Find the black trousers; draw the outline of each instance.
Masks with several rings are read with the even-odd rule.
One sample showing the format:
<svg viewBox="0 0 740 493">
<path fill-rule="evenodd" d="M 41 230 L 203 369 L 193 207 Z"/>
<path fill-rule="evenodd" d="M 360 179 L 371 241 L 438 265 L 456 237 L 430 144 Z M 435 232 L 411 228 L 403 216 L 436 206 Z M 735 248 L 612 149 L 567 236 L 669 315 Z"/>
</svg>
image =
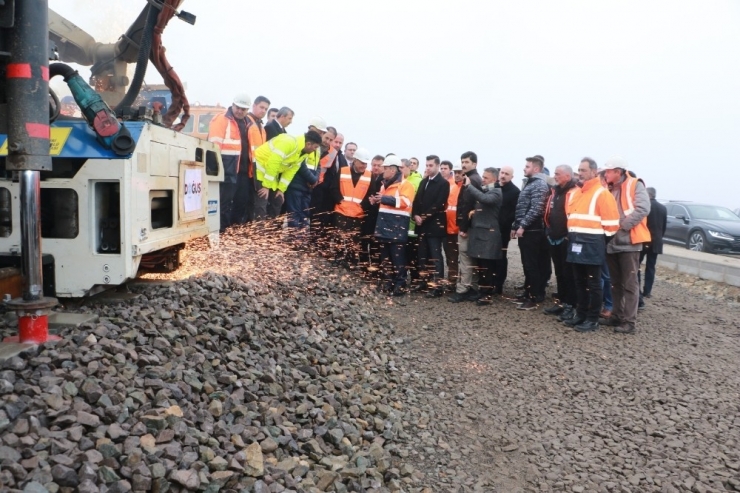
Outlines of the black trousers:
<svg viewBox="0 0 740 493">
<path fill-rule="evenodd" d="M 566 304 L 573 306 L 577 306 L 577 299 L 574 276 L 574 270 L 566 261 L 568 252 L 568 248 L 570 244 L 566 239 L 557 245 L 550 245 L 550 250 L 556 278 L 558 294 L 560 303 Z"/>
<path fill-rule="evenodd" d="M 388 287 L 391 283 L 394 288 L 403 288 L 406 281 L 406 272 L 407 268 L 406 261 L 406 244 L 402 243 L 396 243 L 380 242 L 381 254 L 380 260 L 384 275 L 383 276 L 384 282 Z M 392 267 L 388 267 L 387 263 L 390 263 Z"/>
<path fill-rule="evenodd" d="M 410 280 L 409 284 L 417 284 L 420 278 L 419 271 L 418 259 L 419 237 L 415 236 L 409 235 L 405 248 L 405 256 L 407 264 L 407 268 L 409 272 Z"/>
<path fill-rule="evenodd" d="M 234 197 L 237 191 L 237 182 L 227 182 L 225 181 L 220 183 L 219 189 L 220 211 L 220 231 L 222 232 L 232 224 L 232 216 Z"/>
<path fill-rule="evenodd" d="M 601 276 L 601 265 L 569 264 L 572 265 L 577 297 L 577 312 L 578 316 L 585 317 L 587 321 L 597 322 L 601 311 L 603 294 Z"/>
<path fill-rule="evenodd" d="M 357 265 L 360 259 L 360 229 L 362 222 L 362 218 L 357 218 L 345 216 L 337 212 L 334 212 L 334 224 L 337 244 L 336 246 L 337 250 L 336 255 L 337 260 L 342 260 L 346 261 L 352 265 Z"/>
<path fill-rule="evenodd" d="M 503 292 L 503 286 L 507 278 L 508 272 L 508 260 L 507 255 L 510 238 L 508 230 L 502 230 L 502 258 L 496 260 L 496 274 L 494 280 L 494 292 L 500 294 Z"/>
<path fill-rule="evenodd" d="M 539 230 L 535 231 L 525 231 L 522 237 L 518 239 L 525 275 L 525 293 L 532 299 L 538 302 L 544 301 L 545 295 L 546 284 L 549 278 L 547 273 L 551 272 L 549 249 L 549 244 L 546 239 L 544 230 Z"/>
<path fill-rule="evenodd" d="M 485 259 L 476 259 L 478 264 L 479 284 L 481 294 L 485 295 L 489 295 L 494 292 L 498 284 L 496 279 L 499 260 Z"/>
<path fill-rule="evenodd" d="M 255 189 L 253 179 L 249 177 L 246 173 L 239 173 L 237 176 L 237 187 L 233 202 L 233 207 L 231 215 L 231 224 L 243 224 L 247 222 L 253 214 Z"/>
<path fill-rule="evenodd" d="M 644 258 L 646 261 L 644 285 L 640 293 L 640 297 L 651 295 L 652 288 L 654 283 L 656 271 L 657 258 L 659 254 L 644 250 L 640 254 L 640 262 L 641 264 Z M 640 285 L 642 285 L 641 278 L 641 274 L 638 270 L 638 278 Z"/>
<path fill-rule="evenodd" d="M 418 265 L 420 277 L 424 282 L 431 282 L 440 283 L 444 278 L 444 265 L 442 255 L 442 246 L 445 238 L 441 237 L 434 237 L 427 235 L 420 235 L 418 249 Z"/>
</svg>

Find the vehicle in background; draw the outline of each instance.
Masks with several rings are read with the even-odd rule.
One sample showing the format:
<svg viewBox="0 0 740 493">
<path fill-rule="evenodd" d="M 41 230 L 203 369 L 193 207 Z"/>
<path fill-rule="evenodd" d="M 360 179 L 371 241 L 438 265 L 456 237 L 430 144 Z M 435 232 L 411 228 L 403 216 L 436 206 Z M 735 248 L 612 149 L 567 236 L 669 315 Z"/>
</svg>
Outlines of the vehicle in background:
<svg viewBox="0 0 740 493">
<path fill-rule="evenodd" d="M 740 218 L 736 213 L 725 207 L 681 201 L 672 201 L 665 204 L 667 209 L 667 226 L 664 241 L 669 243 L 683 245 L 688 249 L 701 252 L 728 253 L 740 253 Z"/>
<path fill-rule="evenodd" d="M 207 141 L 207 138 L 211 120 L 217 115 L 225 112 L 227 109 L 219 104 L 213 105 L 201 105 L 198 101 L 190 106 L 190 118 L 181 132 Z M 139 97 L 138 104 L 143 106 L 152 107 L 152 103 L 157 102 L 162 105 L 162 112 L 166 112 L 171 102 L 171 94 L 165 85 L 159 84 L 151 84 L 143 87 Z"/>
</svg>

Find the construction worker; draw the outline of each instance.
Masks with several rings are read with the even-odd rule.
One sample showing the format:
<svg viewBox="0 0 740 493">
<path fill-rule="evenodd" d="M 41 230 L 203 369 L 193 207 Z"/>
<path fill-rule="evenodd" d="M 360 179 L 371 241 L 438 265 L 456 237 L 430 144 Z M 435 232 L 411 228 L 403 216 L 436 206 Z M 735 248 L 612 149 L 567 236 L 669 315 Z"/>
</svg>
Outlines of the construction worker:
<svg viewBox="0 0 740 493">
<path fill-rule="evenodd" d="M 414 196 L 414 189 L 412 184 L 404 179 L 400 170 L 401 161 L 396 155 L 390 155 L 383 161 L 383 183 L 381 191 L 369 199 L 371 204 L 379 204 L 378 216 L 374 233 L 381 246 L 381 265 L 388 260 L 392 265 L 392 271 L 386 271 L 381 291 L 391 292 L 393 296 L 401 296 L 405 294 L 406 272 L 405 246 L 408 239 L 408 228 Z"/>
<path fill-rule="evenodd" d="M 379 268 L 380 251 L 379 244 L 374 236 L 375 227 L 379 208 L 379 204 L 371 204 L 370 198 L 374 196 L 381 190 L 383 179 L 383 169 L 384 157 L 381 155 L 377 155 L 372 158 L 371 165 L 371 182 L 367 197 L 362 204 L 365 214 L 361 228 L 361 262 L 367 266 L 367 271 L 371 274 L 378 272 Z"/>
<path fill-rule="evenodd" d="M 315 152 L 321 144 L 321 137 L 317 132 L 309 131 L 303 135 L 295 137 L 288 134 L 282 134 L 262 145 L 255 151 L 256 167 L 256 177 L 262 187 L 259 193 L 263 194 L 262 198 L 268 196 L 268 202 L 282 203 L 284 199 L 284 194 L 294 177 L 305 161 L 307 166 L 316 169 L 317 165 Z"/>
<path fill-rule="evenodd" d="M 611 278 L 613 305 L 610 323 L 618 333 L 631 334 L 635 333 L 640 293 L 638 275 L 640 267 L 640 253 L 643 248 L 643 244 L 652 241 L 647 222 L 647 217 L 651 208 L 649 195 L 642 181 L 628 173 L 626 161 L 620 157 L 611 157 L 604 165 L 605 178 L 616 201 L 619 213 L 619 228 L 614 238 L 607 246 L 607 261 Z"/>
<path fill-rule="evenodd" d="M 415 222 L 412 219 L 409 224 L 409 230 L 408 241 L 406 245 L 406 257 L 408 264 L 408 268 L 410 275 L 410 284 L 415 288 L 420 285 L 420 273 L 418 263 L 418 257 L 419 239 L 417 235 Z M 401 171 L 404 179 L 412 184 L 416 193 L 423 178 L 421 174 L 417 171 L 419 164 L 418 158 L 411 158 L 409 159 L 401 159 Z"/>
<path fill-rule="evenodd" d="M 456 215 L 458 198 L 463 181 L 462 167 L 460 163 L 454 165 L 449 161 L 441 161 L 440 172 L 450 184 L 449 196 L 448 196 L 446 212 L 446 237 L 444 243 L 444 250 L 448 274 L 447 275 L 447 291 L 453 290 L 457 282 L 458 270 L 458 237 L 459 229 L 456 223 Z"/>
<path fill-rule="evenodd" d="M 255 180 L 254 151 L 266 141 L 266 134 L 261 122 L 268 110 L 271 101 L 263 96 L 258 96 L 254 101 L 251 110 L 246 116 L 247 128 L 247 137 L 249 148 L 249 165 L 241 167 L 238 179 L 237 191 L 234 200 L 234 206 L 232 214 L 232 224 L 243 224 L 255 218 L 262 219 L 266 218 L 266 209 L 267 202 L 257 198 L 256 193 L 261 187 Z"/>
<path fill-rule="evenodd" d="M 222 162 L 224 169 L 224 181 L 220 183 L 220 230 L 222 234 L 232 223 L 232 213 L 235 195 L 238 188 L 238 179 L 242 166 L 247 169 L 250 163 L 246 116 L 252 103 L 251 97 L 247 94 L 241 93 L 234 98 L 232 104 L 225 113 L 214 116 L 209 126 L 208 140 L 218 145 L 221 150 Z"/>
<path fill-rule="evenodd" d="M 276 117 L 278 112 L 278 108 L 270 108 L 267 113 L 267 118 L 266 125 L 273 121 Z"/>
<path fill-rule="evenodd" d="M 338 256 L 337 260 L 347 267 L 355 267 L 359 261 L 359 241 L 360 231 L 365 213 L 362 206 L 363 201 L 367 196 L 371 185 L 372 173 L 368 168 L 371 158 L 370 152 L 364 148 L 360 148 L 355 151 L 352 165 L 340 168 L 339 178 L 336 182 L 329 185 L 330 195 L 336 204 L 334 210 L 334 228 L 339 237 Z"/>
<path fill-rule="evenodd" d="M 601 266 L 605 259 L 607 242 L 611 239 L 619 228 L 619 214 L 614 197 L 601 185 L 596 162 L 590 158 L 583 158 L 578 168 L 579 185 L 565 205 L 567 217 L 568 239 L 567 262 L 572 265 L 577 297 L 577 308 L 572 318 L 559 317 L 564 323 L 579 332 L 589 332 L 599 329 L 599 315 L 602 303 Z"/>
</svg>

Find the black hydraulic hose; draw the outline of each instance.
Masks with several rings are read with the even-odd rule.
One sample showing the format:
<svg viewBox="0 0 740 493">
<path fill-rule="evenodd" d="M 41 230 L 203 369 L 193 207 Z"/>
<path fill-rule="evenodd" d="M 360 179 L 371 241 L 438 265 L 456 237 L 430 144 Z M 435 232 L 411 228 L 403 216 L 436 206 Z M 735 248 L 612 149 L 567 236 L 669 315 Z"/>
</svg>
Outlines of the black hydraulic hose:
<svg viewBox="0 0 740 493">
<path fill-rule="evenodd" d="M 68 65 L 63 63 L 54 63 L 49 65 L 49 74 L 50 78 L 60 75 L 64 77 L 65 81 L 66 81 L 77 72 L 75 69 Z"/>
<path fill-rule="evenodd" d="M 144 78 L 151 51 L 152 35 L 158 19 L 159 9 L 155 8 L 151 2 L 148 7 L 147 16 L 144 29 L 140 43 L 134 76 L 127 92 L 119 104 L 114 108 L 114 112 L 118 114 L 122 110 L 131 106 L 135 101 L 139 94 Z"/>
</svg>

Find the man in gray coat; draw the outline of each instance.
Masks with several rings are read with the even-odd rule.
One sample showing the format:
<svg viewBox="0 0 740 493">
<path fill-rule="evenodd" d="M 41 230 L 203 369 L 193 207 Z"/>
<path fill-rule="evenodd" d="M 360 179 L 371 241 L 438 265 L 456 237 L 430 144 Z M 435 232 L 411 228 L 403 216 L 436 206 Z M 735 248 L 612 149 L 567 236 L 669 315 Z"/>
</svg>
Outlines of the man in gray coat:
<svg viewBox="0 0 740 493">
<path fill-rule="evenodd" d="M 499 214 L 503 196 L 500 188 L 494 188 L 499 177 L 496 168 L 486 168 L 482 175 L 482 190 L 470 186 L 469 192 L 476 202 L 472 212 L 471 225 L 468 238 L 468 255 L 477 260 L 479 271 L 480 298 L 475 302 L 479 305 L 491 305 L 494 289 L 497 284 L 495 279 L 497 268 L 496 260 L 502 259 L 502 241 L 499 223 Z M 471 178 L 465 176 L 467 186 Z"/>
<path fill-rule="evenodd" d="M 613 303 L 612 318 L 607 322 L 615 327 L 614 332 L 629 334 L 635 333 L 639 299 L 639 283 L 638 278 L 640 255 L 644 243 L 651 241 L 646 219 L 650 211 L 650 200 L 643 182 L 627 173 L 627 163 L 622 157 L 612 157 L 604 164 L 605 179 L 616 201 L 620 217 L 619 222 L 619 229 L 607 246 L 607 261 L 611 278 Z"/>
</svg>

